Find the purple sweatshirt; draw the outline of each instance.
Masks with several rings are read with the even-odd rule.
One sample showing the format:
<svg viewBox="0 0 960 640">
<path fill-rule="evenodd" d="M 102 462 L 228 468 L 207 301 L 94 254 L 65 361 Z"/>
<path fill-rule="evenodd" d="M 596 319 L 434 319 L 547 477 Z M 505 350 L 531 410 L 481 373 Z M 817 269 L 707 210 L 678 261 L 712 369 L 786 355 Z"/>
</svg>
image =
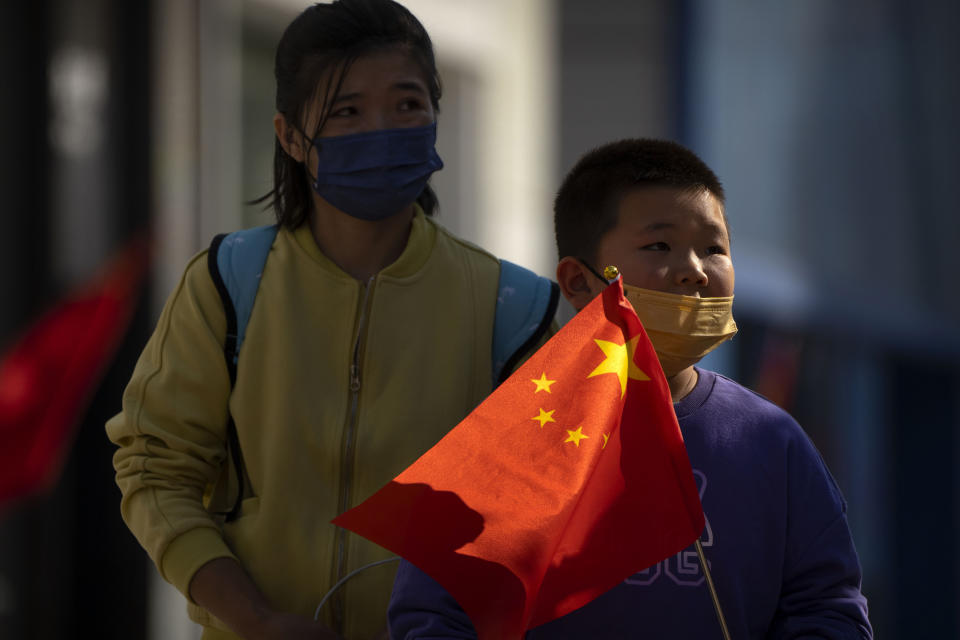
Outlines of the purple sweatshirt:
<svg viewBox="0 0 960 640">
<path fill-rule="evenodd" d="M 732 638 L 872 638 L 865 597 L 860 592 L 861 570 L 847 523 L 845 500 L 814 446 L 793 418 L 770 402 L 729 379 L 701 368 L 696 388 L 675 407 L 707 519 L 705 531 L 701 538 Z M 722 638 L 714 610 L 693 546 L 635 575 L 582 608 L 528 632 L 528 640 L 571 638 Z M 476 637 L 468 617 L 441 586 L 405 560 L 398 571 L 388 614 L 392 639 L 402 640 Z"/>
</svg>

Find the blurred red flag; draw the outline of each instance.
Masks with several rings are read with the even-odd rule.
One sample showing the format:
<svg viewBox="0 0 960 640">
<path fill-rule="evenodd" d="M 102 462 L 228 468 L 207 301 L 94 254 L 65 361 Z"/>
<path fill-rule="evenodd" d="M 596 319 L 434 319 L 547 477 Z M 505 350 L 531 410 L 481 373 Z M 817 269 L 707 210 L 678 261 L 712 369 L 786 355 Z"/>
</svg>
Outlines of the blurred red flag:
<svg viewBox="0 0 960 640">
<path fill-rule="evenodd" d="M 444 586 L 471 617 L 480 639 L 519 638 L 528 629 L 564 615 L 588 603 L 629 576 L 689 546 L 704 530 L 703 512 L 666 383 L 652 347 L 618 280 L 587 306 L 453 430 L 398 477 L 360 505 L 332 521 L 408 559 Z"/>
<path fill-rule="evenodd" d="M 0 505 L 49 487 L 56 479 L 75 424 L 80 418 L 126 331 L 148 263 L 147 241 L 139 238 L 133 241 L 94 278 L 83 285 L 33 323 L 19 340 L 11 346 L 0 362 Z"/>
</svg>

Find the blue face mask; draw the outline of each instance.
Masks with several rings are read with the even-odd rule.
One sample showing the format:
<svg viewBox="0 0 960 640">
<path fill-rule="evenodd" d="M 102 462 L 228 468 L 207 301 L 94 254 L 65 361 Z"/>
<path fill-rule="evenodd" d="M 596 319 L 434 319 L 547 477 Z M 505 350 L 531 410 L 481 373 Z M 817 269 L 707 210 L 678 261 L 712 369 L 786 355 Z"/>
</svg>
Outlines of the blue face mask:
<svg viewBox="0 0 960 640">
<path fill-rule="evenodd" d="M 321 197 L 336 208 L 356 218 L 367 220 L 381 220 L 396 214 L 414 202 L 424 189 L 431 174 L 442 168 L 443 164 L 434 147 L 436 138 L 436 123 L 421 127 L 390 129 L 317 139 L 313 141 L 318 157 L 318 172 L 312 186 Z"/>
</svg>

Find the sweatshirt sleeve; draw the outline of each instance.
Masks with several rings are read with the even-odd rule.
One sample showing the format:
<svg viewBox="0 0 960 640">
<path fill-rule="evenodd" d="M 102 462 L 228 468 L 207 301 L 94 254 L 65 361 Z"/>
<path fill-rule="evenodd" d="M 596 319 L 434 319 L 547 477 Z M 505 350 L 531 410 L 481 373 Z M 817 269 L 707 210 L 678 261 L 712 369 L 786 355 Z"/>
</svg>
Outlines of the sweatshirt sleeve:
<svg viewBox="0 0 960 640">
<path fill-rule="evenodd" d="M 106 423 L 107 436 L 118 446 L 113 459 L 117 483 L 122 493 L 121 508 L 123 519 L 160 570 L 161 575 L 189 598 L 188 586 L 195 572 L 204 564 L 217 557 L 234 557 L 221 535 L 219 526 L 202 503 L 206 488 L 214 483 L 226 453 L 225 434 L 230 386 L 222 349 L 226 328 L 221 302 L 206 267 L 206 251 L 193 258 L 178 286 L 166 302 L 156 328 L 139 359 L 123 396 L 121 412 Z"/>
<path fill-rule="evenodd" d="M 855 639 L 872 638 L 872 630 L 868 618 L 866 599 L 861 592 L 861 568 L 846 517 L 846 506 L 839 489 L 818 452 L 808 438 L 801 436 L 791 447 L 788 458 L 790 480 L 787 546 L 785 553 L 782 588 L 777 609 L 767 638 L 782 639 L 805 638 Z"/>
<path fill-rule="evenodd" d="M 388 620 L 391 639 L 399 640 L 477 639 L 472 623 L 459 605 L 442 586 L 425 573 L 406 560 L 401 560 L 397 573 L 388 610 Z"/>
</svg>

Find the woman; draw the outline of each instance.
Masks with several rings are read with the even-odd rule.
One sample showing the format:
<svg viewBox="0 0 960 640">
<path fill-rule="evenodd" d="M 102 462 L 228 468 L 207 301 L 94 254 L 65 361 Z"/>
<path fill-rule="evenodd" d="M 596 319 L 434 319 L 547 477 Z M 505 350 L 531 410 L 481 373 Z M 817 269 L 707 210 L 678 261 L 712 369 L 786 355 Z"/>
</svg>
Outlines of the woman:
<svg viewBox="0 0 960 640">
<path fill-rule="evenodd" d="M 203 638 L 256 637 L 372 638 L 383 633 L 394 566 L 376 567 L 360 573 L 335 592 L 314 623 L 314 609 L 328 591 L 348 573 L 389 556 L 386 551 L 329 524 L 333 517 L 362 501 L 404 469 L 469 412 L 492 388 L 494 317 L 498 326 L 504 305 L 496 302 L 504 269 L 494 257 L 450 235 L 430 219 L 437 201 L 426 180 L 443 165 L 433 148 L 440 89 L 431 42 L 421 24 L 406 9 L 388 0 L 344 0 L 310 7 L 287 28 L 277 49 L 277 96 L 274 206 L 278 220 L 236 364 L 224 360 L 224 346 L 234 339 L 218 289 L 235 277 L 223 275 L 205 252 L 194 258 L 166 305 L 124 395 L 123 410 L 107 424 L 108 435 L 119 447 L 114 459 L 124 518 L 165 578 L 187 595 L 191 617 L 205 627 Z M 555 296 L 538 315 L 538 330 L 525 338 L 523 351 L 542 337 L 553 314 Z M 222 242 L 235 249 L 243 236 Z"/>
</svg>

